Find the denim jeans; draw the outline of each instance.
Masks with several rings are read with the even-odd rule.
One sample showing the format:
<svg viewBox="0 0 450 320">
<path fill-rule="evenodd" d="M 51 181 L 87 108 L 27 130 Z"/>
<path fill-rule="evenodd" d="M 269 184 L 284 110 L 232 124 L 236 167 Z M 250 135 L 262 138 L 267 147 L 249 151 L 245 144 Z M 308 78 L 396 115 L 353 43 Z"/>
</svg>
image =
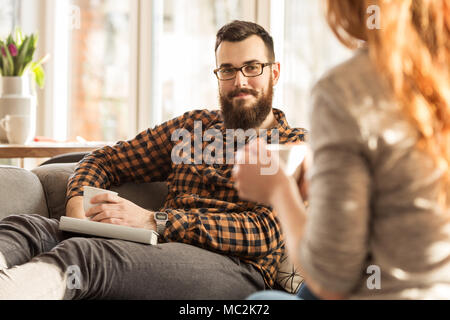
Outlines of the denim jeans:
<svg viewBox="0 0 450 320">
<path fill-rule="evenodd" d="M 243 299 L 252 293 L 265 288 L 264 280 L 260 272 L 254 267 L 241 261 L 237 258 L 216 253 L 194 246 L 182 243 L 167 243 L 155 245 L 148 245 L 121 240 L 79 236 L 59 231 L 59 220 L 45 218 L 37 215 L 14 215 L 0 221 L 0 253 L 4 256 L 8 268 L 25 264 L 30 261 L 43 262 L 56 266 L 63 272 L 70 272 L 69 281 L 63 299 Z M 38 273 L 26 277 L 39 277 Z M 13 279 L 13 281 L 26 281 L 23 279 Z"/>
<path fill-rule="evenodd" d="M 304 281 L 296 295 L 290 294 L 285 292 L 274 290 L 261 291 L 253 294 L 248 297 L 247 296 L 247 300 L 319 300 L 308 288 Z"/>
<path fill-rule="evenodd" d="M 303 300 L 321 300 L 317 297 L 310 291 L 305 282 L 303 282 L 300 287 L 298 292 L 297 292 L 296 296 Z"/>
</svg>

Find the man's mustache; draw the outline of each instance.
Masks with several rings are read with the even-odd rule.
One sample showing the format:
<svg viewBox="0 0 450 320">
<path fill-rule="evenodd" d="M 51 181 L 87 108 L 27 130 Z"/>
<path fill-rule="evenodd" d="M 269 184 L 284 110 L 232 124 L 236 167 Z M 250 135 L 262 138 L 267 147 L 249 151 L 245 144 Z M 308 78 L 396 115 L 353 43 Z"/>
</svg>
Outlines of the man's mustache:
<svg viewBox="0 0 450 320">
<path fill-rule="evenodd" d="M 227 95 L 228 98 L 231 99 L 240 94 L 250 94 L 256 97 L 258 96 L 258 91 L 252 89 L 244 88 L 239 88 L 234 90 Z"/>
</svg>

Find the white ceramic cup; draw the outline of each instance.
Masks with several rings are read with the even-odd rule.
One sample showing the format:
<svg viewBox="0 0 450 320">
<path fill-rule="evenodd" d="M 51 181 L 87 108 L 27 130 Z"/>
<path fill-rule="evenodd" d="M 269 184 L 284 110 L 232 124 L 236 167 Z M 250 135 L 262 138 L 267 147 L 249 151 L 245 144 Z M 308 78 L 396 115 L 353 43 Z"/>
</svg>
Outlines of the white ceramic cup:
<svg viewBox="0 0 450 320">
<path fill-rule="evenodd" d="M 306 144 L 269 144 L 265 147 L 271 152 L 271 157 L 278 156 L 284 166 L 283 165 L 284 170 L 287 175 L 292 176 L 297 180 L 299 178 L 301 170 L 301 164 L 305 158 L 307 152 L 307 148 Z"/>
<path fill-rule="evenodd" d="M 115 195 L 119 195 L 117 194 L 119 193 L 108 190 L 93 187 L 89 186 L 83 186 L 83 207 L 85 212 L 86 212 L 90 209 L 99 204 L 93 204 L 90 202 L 93 197 L 97 195 L 107 193 Z"/>
<path fill-rule="evenodd" d="M 31 141 L 32 137 L 31 124 L 31 117 L 27 115 L 6 115 L 0 122 L 0 126 L 5 130 L 7 137 L 9 143 L 12 144 L 23 145 L 27 144 Z"/>
</svg>

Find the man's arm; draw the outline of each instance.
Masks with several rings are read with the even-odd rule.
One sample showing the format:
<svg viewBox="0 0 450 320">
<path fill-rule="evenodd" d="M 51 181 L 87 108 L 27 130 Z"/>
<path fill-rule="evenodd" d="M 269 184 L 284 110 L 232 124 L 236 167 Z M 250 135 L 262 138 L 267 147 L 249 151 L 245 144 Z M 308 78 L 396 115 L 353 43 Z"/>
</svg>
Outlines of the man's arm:
<svg viewBox="0 0 450 320">
<path fill-rule="evenodd" d="M 75 196 L 83 196 L 83 186 L 91 186 L 104 189 L 109 189 L 114 185 L 120 185 L 127 182 L 145 182 L 160 181 L 166 179 L 171 169 L 170 152 L 170 137 L 154 138 L 159 133 L 152 130 L 146 130 L 130 141 L 122 141 L 113 146 L 107 146 L 93 152 L 84 158 L 78 165 L 68 182 L 67 197 L 69 199 Z"/>
<path fill-rule="evenodd" d="M 75 196 L 68 200 L 66 207 L 66 216 L 74 218 L 85 219 L 86 219 L 85 213 L 83 207 L 83 197 L 81 196 Z"/>
<path fill-rule="evenodd" d="M 104 189 L 109 189 L 114 185 L 119 185 L 128 181 L 143 182 L 157 181 L 165 178 L 170 170 L 170 155 L 167 161 L 167 154 L 163 151 L 159 152 L 161 147 L 155 144 L 152 140 L 152 133 L 149 129 L 147 132 L 143 132 L 134 139 L 126 142 L 121 142 L 112 147 L 106 147 L 95 151 L 83 159 L 77 166 L 73 175 L 69 178 L 66 199 L 66 215 L 75 218 L 86 219 L 86 214 L 83 207 L 83 186 L 91 186 Z M 170 144 L 166 141 L 166 145 Z"/>
</svg>

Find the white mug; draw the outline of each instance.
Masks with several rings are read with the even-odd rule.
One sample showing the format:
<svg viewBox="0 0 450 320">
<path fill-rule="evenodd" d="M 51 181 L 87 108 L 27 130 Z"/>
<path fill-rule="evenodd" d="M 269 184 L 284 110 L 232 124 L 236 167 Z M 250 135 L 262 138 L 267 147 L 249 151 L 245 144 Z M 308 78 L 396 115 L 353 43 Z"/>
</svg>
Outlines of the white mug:
<svg viewBox="0 0 450 320">
<path fill-rule="evenodd" d="M 301 168 L 300 166 L 303 161 L 305 157 L 307 152 L 307 148 L 306 144 L 269 144 L 265 147 L 272 152 L 272 156 L 277 156 L 283 162 L 284 166 L 285 173 L 290 176 L 293 176 L 297 180 L 301 172 Z"/>
<path fill-rule="evenodd" d="M 90 202 L 93 197 L 99 194 L 110 193 L 108 194 L 118 195 L 118 193 L 113 191 L 98 188 L 89 186 L 83 186 L 83 207 L 85 212 L 86 212 L 95 205 Z"/>
<path fill-rule="evenodd" d="M 24 145 L 29 143 L 32 139 L 31 122 L 31 117 L 27 115 L 6 115 L 0 122 L 0 126 L 5 130 L 9 144 L 13 144 Z"/>
</svg>

